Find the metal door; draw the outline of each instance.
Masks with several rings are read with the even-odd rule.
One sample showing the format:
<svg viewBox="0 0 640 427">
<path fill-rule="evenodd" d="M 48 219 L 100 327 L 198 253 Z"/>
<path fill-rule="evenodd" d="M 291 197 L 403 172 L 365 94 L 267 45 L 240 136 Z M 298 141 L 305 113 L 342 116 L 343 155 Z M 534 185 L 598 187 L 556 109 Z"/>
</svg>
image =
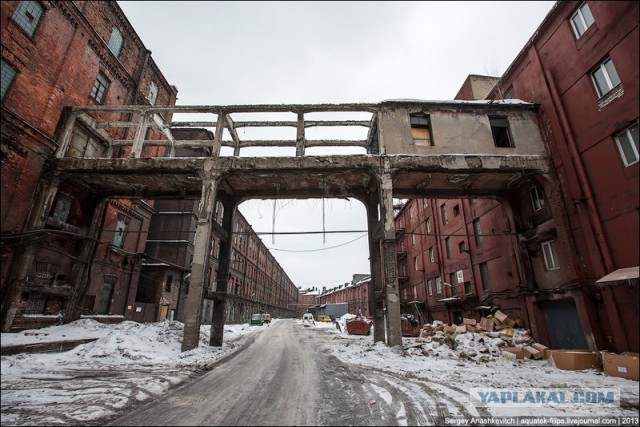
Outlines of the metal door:
<svg viewBox="0 0 640 427">
<path fill-rule="evenodd" d="M 586 349 L 588 348 L 583 329 L 578 314 L 574 300 L 569 300 L 549 301 L 544 304 L 544 309 L 547 323 L 547 327 L 551 348 L 560 349 Z"/>
</svg>

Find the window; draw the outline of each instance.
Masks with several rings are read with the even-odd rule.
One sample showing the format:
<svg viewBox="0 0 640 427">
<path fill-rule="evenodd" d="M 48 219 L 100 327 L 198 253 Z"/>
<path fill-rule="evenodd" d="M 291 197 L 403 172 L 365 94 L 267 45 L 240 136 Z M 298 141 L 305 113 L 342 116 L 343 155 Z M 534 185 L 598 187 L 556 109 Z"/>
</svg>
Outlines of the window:
<svg viewBox="0 0 640 427">
<path fill-rule="evenodd" d="M 475 242 L 476 246 L 482 245 L 483 239 L 481 227 L 480 221 L 481 220 L 477 219 L 473 221 L 474 232 L 475 238 Z"/>
<path fill-rule="evenodd" d="M 442 218 L 443 224 L 444 225 L 448 224 L 448 216 L 447 212 L 446 205 L 443 204 L 441 207 Z"/>
<path fill-rule="evenodd" d="M 454 207 L 454 216 L 456 216 L 460 215 L 460 207 L 457 203 Z"/>
<path fill-rule="evenodd" d="M 509 148 L 514 146 L 511 137 L 509 129 L 508 121 L 506 117 L 490 117 L 489 119 L 492 133 L 495 145 L 497 147 Z"/>
<path fill-rule="evenodd" d="M 571 25 L 575 34 L 576 38 L 580 38 L 593 23 L 594 19 L 586 2 L 578 8 L 571 18 Z"/>
<path fill-rule="evenodd" d="M 447 257 L 449 259 L 451 259 L 452 255 L 452 251 L 451 247 L 450 238 L 448 237 L 446 238 L 445 239 L 445 243 L 446 247 Z"/>
<path fill-rule="evenodd" d="M 413 298 L 416 299 L 417 299 L 417 286 L 414 286 L 413 289 Z"/>
<path fill-rule="evenodd" d="M 465 252 L 466 248 L 465 246 L 465 242 L 463 241 L 462 241 L 458 243 L 459 253 L 461 253 Z"/>
<path fill-rule="evenodd" d="M 119 220 L 117 224 L 113 240 L 112 245 L 117 248 L 122 248 L 126 234 L 127 226 L 126 222 L 123 220 Z"/>
<path fill-rule="evenodd" d="M 172 288 L 173 275 L 172 274 L 168 274 L 166 280 L 165 287 L 165 291 L 167 292 L 171 292 Z"/>
<path fill-rule="evenodd" d="M 533 185 L 529 190 L 533 210 L 536 211 L 541 210 L 544 204 L 544 200 L 542 196 L 541 197 L 542 191 L 538 185 Z"/>
<path fill-rule="evenodd" d="M 434 257 L 434 252 L 433 248 L 430 248 L 429 251 L 430 262 L 433 263 L 435 262 Z"/>
<path fill-rule="evenodd" d="M 480 269 L 482 281 L 482 286 L 484 291 L 488 291 L 491 287 L 490 277 L 489 273 L 488 264 L 485 262 L 480 264 Z"/>
<path fill-rule="evenodd" d="M 72 203 L 72 199 L 68 194 L 60 193 L 56 202 L 53 214 L 53 218 L 54 217 L 63 222 L 67 222 L 71 208 Z"/>
<path fill-rule="evenodd" d="M 472 294 L 472 291 L 471 282 L 467 282 L 469 281 L 465 282 L 464 283 L 465 294 L 470 295 L 468 294 Z"/>
<path fill-rule="evenodd" d="M 43 15 L 44 9 L 38 1 L 21 1 L 14 13 L 12 19 L 31 37 L 32 37 Z"/>
<path fill-rule="evenodd" d="M 437 294 L 441 294 L 442 292 L 442 282 L 440 277 L 437 277 L 436 280 L 436 292 Z"/>
<path fill-rule="evenodd" d="M 595 70 L 591 74 L 593 82 L 599 97 L 600 98 L 604 96 L 620 83 L 620 81 L 617 72 L 611 59 L 609 58 L 597 66 Z"/>
<path fill-rule="evenodd" d="M 542 243 L 542 247 L 544 256 L 545 265 L 547 270 L 552 270 L 559 269 L 559 267 L 556 256 L 555 251 L 555 241 L 548 241 Z"/>
<path fill-rule="evenodd" d="M 419 269 L 418 257 L 416 255 L 414 258 L 414 270 L 416 271 L 420 270 Z"/>
<path fill-rule="evenodd" d="M 456 283 L 456 273 L 454 272 L 450 273 L 449 274 L 449 278 L 450 282 L 449 284 L 451 285 L 452 289 L 456 289 L 454 287 Z"/>
<path fill-rule="evenodd" d="M 147 98 L 151 105 L 155 105 L 158 93 L 158 86 L 153 82 L 151 82 L 148 95 L 148 98 Z"/>
<path fill-rule="evenodd" d="M 428 288 L 429 296 L 432 296 L 433 294 L 433 289 L 432 284 L 433 286 L 432 280 L 429 280 L 428 283 Z"/>
<path fill-rule="evenodd" d="M 111 301 L 113 296 L 114 284 L 105 282 L 104 281 L 100 303 L 97 314 L 108 314 L 110 305 L 111 305 Z"/>
<path fill-rule="evenodd" d="M 426 228 L 428 233 L 432 232 L 431 231 L 430 222 L 430 218 L 427 218 L 426 223 Z"/>
<path fill-rule="evenodd" d="M 412 239 L 412 246 L 415 246 L 415 234 L 413 234 L 411 235 Z"/>
<path fill-rule="evenodd" d="M 619 134 L 615 137 L 618 148 L 626 168 L 627 167 L 636 163 L 639 161 L 639 138 L 638 123 L 635 124 Z"/>
<path fill-rule="evenodd" d="M 410 116 L 411 129 L 413 140 L 415 145 L 432 146 L 433 142 L 430 129 L 430 119 L 428 115 L 422 114 L 415 114 Z"/>
<path fill-rule="evenodd" d="M 1 60 L 0 65 L 0 78 L 1 82 L 0 101 L 3 101 L 14 79 L 16 74 L 16 70 L 4 60 Z"/>
<path fill-rule="evenodd" d="M 91 94 L 91 98 L 92 98 L 99 103 L 103 103 L 106 93 L 109 86 L 109 80 L 101 73 L 99 73 L 94 84 Z"/>
<path fill-rule="evenodd" d="M 120 53 L 123 41 L 122 35 L 118 29 L 114 27 L 112 31 L 108 45 L 109 50 L 112 52 L 115 57 L 118 57 Z"/>
</svg>

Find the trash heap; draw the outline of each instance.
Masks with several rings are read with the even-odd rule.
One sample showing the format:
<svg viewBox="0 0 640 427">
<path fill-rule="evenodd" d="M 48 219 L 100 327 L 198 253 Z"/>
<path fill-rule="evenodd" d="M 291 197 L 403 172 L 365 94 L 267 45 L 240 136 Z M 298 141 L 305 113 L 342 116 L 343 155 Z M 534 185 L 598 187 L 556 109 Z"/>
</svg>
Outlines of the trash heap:
<svg viewBox="0 0 640 427">
<path fill-rule="evenodd" d="M 420 330 L 419 334 L 414 343 L 403 347 L 406 352 L 411 355 L 469 360 L 481 363 L 487 363 L 493 360 L 504 359 L 511 361 L 534 359 L 546 359 L 548 351 L 547 347 L 534 341 L 529 330 L 522 328 L 522 319 L 511 319 L 499 310 L 493 315 L 481 318 L 479 322 L 474 319 L 463 319 L 463 325 L 448 325 L 440 321 L 435 321 L 431 324 L 424 324 Z"/>
</svg>

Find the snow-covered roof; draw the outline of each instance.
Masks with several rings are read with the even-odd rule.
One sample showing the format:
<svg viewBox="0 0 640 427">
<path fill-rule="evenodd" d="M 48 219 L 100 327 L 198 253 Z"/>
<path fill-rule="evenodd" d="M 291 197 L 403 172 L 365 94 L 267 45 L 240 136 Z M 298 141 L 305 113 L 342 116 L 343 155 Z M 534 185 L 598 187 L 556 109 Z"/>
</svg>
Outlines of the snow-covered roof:
<svg viewBox="0 0 640 427">
<path fill-rule="evenodd" d="M 403 98 L 399 99 L 391 99 L 383 100 L 382 103 L 388 102 L 409 103 L 434 104 L 463 104 L 486 105 L 514 104 L 531 105 L 534 104 L 517 99 L 488 100 L 424 100 L 408 98 Z"/>
</svg>

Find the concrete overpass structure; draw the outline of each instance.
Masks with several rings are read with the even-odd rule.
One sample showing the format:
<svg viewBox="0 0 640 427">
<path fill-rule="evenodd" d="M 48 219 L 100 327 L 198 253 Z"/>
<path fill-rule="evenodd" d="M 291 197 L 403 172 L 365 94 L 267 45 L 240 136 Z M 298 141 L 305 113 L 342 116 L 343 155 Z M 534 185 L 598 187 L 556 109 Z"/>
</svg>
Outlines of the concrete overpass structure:
<svg viewBox="0 0 640 427">
<path fill-rule="evenodd" d="M 505 199 L 521 183 L 550 172 L 545 144 L 538 128 L 536 106 L 518 101 L 442 101 L 392 100 L 374 104 L 266 105 L 212 106 L 101 106 L 72 108 L 58 139 L 57 155 L 47 166 L 27 224 L 27 231 L 41 229 L 59 186 L 67 180 L 81 183 L 99 198 L 200 199 L 188 304 L 190 308 L 185 324 L 183 351 L 198 347 L 202 300 L 208 278 L 208 255 L 213 233 L 222 238 L 210 344 L 222 346 L 224 317 L 231 246 L 232 216 L 236 206 L 247 199 L 347 197 L 361 201 L 367 208 L 370 259 L 372 278 L 371 311 L 374 315 L 374 341 L 384 341 L 391 346 L 401 344 L 400 307 L 396 263 L 393 199 L 423 197 L 489 197 Z M 20 283 L 25 283 L 34 253 L 28 246 L 15 259 L 16 280 L 6 295 L 19 301 Z M 86 239 L 70 281 L 77 289 L 86 276 L 85 266 L 95 243 Z M 185 128 L 211 129 L 212 139 L 176 140 L 171 130 Z M 92 148 L 79 153 L 72 143 L 75 129 L 91 134 Z M 216 199 L 224 206 L 222 228 L 213 221 Z M 245 138 L 247 132 L 268 135 L 260 138 Z M 189 115 L 189 120 L 177 121 L 181 115 Z M 10 309 L 3 319 L 12 317 Z M 357 135 L 347 139 L 341 135 Z"/>
</svg>

